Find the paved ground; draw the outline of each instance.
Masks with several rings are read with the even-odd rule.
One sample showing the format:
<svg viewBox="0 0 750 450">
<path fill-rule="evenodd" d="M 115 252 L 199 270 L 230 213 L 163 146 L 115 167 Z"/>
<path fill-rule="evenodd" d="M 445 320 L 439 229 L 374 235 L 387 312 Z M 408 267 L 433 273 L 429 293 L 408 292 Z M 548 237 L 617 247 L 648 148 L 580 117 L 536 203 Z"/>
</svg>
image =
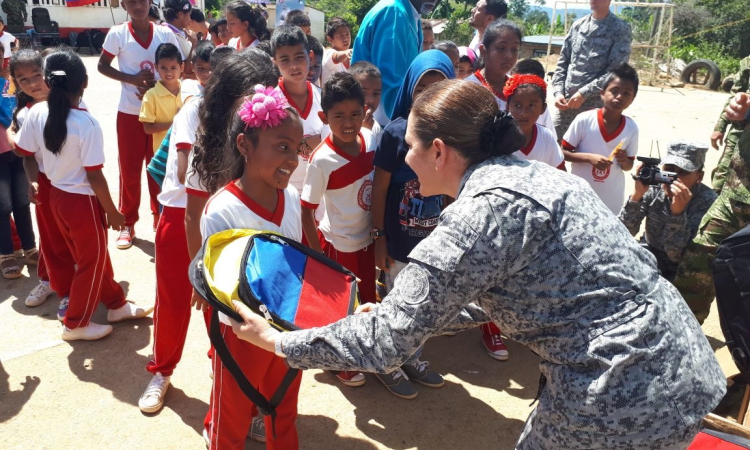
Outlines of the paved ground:
<svg viewBox="0 0 750 450">
<path fill-rule="evenodd" d="M 163 411 L 148 417 L 137 409 L 137 400 L 151 377 L 144 369 L 151 350 L 151 319 L 115 325 L 114 333 L 103 341 L 67 343 L 60 340 L 61 326 L 55 317 L 57 299 L 53 296 L 42 306 L 32 309 L 24 306 L 24 297 L 37 284 L 36 271 L 24 272 L 24 279 L 0 282 L 0 448 L 28 450 L 74 448 L 107 449 L 204 449 L 200 432 L 210 393 L 209 364 L 205 354 L 209 343 L 199 314 L 193 314 L 183 360 L 174 375 Z M 485 355 L 476 329 L 456 336 L 432 339 L 426 346 L 425 358 L 447 378 L 446 386 L 437 390 L 421 388 L 419 397 L 411 402 L 393 397 L 371 376 L 362 388 L 343 388 L 328 375 L 314 369 L 305 373 L 300 395 L 298 424 L 302 449 L 342 448 L 356 450 L 385 449 L 512 449 L 524 422 L 537 388 L 537 358 L 521 345 L 508 341 L 511 357 L 508 363 L 495 362 Z M 677 138 L 708 139 L 726 95 L 703 91 L 667 90 L 643 87 L 629 113 L 640 125 L 640 155 L 648 155 L 652 141 L 658 141 L 664 155 L 667 141 Z M 126 251 L 117 250 L 110 235 L 110 250 L 117 279 L 125 289 L 129 299 L 144 306 L 154 302 L 153 234 L 146 201 L 144 196 L 136 246 Z M 105 170 L 113 196 L 117 198 L 118 181 L 115 119 L 120 86 L 97 73 L 95 58 L 85 58 L 90 79 L 84 100 L 104 128 L 107 159 Z M 722 346 L 718 321 L 714 313 L 703 327 L 715 348 Z M 711 150 L 707 170 L 714 168 L 719 153 Z M 101 307 L 93 320 L 105 323 L 106 312 Z M 247 449 L 261 449 L 263 445 L 247 441 Z M 729 372 L 733 365 L 722 357 Z"/>
</svg>

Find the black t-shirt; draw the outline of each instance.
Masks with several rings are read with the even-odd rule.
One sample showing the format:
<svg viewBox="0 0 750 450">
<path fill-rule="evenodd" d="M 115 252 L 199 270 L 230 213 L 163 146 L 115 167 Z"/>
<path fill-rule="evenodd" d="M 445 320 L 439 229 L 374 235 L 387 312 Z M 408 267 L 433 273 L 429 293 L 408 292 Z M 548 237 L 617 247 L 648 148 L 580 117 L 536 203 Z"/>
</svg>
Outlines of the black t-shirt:
<svg viewBox="0 0 750 450">
<path fill-rule="evenodd" d="M 401 262 L 408 262 L 408 255 L 424 237 L 428 235 L 436 226 L 446 198 L 442 195 L 423 198 L 420 192 L 420 184 L 415 173 L 406 163 L 405 159 L 408 149 L 405 140 L 407 121 L 401 117 L 387 124 L 382 133 L 381 139 L 374 156 L 374 165 L 392 174 L 387 194 L 385 214 L 385 225 L 388 253 L 391 258 Z"/>
</svg>

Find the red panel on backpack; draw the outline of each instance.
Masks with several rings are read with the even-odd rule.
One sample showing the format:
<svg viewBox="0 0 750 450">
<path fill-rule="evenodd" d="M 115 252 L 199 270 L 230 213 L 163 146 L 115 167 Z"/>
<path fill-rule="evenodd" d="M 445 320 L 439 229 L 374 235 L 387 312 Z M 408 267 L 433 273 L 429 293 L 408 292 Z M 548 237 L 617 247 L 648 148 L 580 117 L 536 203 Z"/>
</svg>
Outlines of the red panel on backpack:
<svg viewBox="0 0 750 450">
<path fill-rule="evenodd" d="M 295 322 L 301 329 L 324 326 L 347 316 L 354 279 L 349 276 L 345 276 L 317 260 L 308 257 L 306 265 L 304 279 L 299 301 Z M 306 280 L 315 280 L 317 286 L 313 286 Z"/>
</svg>

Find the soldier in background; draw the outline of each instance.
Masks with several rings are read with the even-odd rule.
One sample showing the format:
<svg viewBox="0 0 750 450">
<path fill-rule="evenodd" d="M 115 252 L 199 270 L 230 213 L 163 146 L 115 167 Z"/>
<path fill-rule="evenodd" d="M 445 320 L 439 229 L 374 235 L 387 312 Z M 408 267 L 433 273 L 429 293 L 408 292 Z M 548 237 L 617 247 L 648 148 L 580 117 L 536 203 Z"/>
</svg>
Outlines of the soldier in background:
<svg viewBox="0 0 750 450">
<path fill-rule="evenodd" d="M 716 251 L 721 242 L 750 223 L 750 148 L 750 129 L 747 125 L 747 114 L 750 95 L 741 92 L 732 99 L 726 111 L 728 120 L 741 120 L 746 124 L 738 140 L 736 148 L 732 156 L 726 180 L 718 198 L 702 219 L 698 234 L 689 245 L 678 268 L 674 283 L 701 324 L 708 317 L 715 294 L 712 266 Z"/>
<path fill-rule="evenodd" d="M 564 42 L 552 82 L 555 102 L 558 112 L 555 124 L 557 135 L 562 138 L 575 117 L 582 112 L 603 107 L 600 93 L 602 82 L 607 74 L 619 64 L 628 62 L 631 51 L 632 35 L 630 25 L 609 11 L 611 0 L 590 0 L 592 13 L 574 22 Z"/>
<path fill-rule="evenodd" d="M 732 98 L 730 97 L 724 107 L 711 136 L 712 147 L 718 150 L 720 145 L 724 144 L 724 150 L 717 166 L 712 176 L 712 184 L 715 191 L 720 194 L 727 177 L 730 163 L 736 146 L 742 132 L 748 121 L 731 121 L 727 119 L 725 110 Z M 733 81 L 733 86 L 731 90 L 733 94 L 745 92 L 750 92 L 750 57 L 747 57 L 740 61 L 740 71 L 734 75 L 730 77 Z"/>
<path fill-rule="evenodd" d="M 22 0 L 3 0 L 1 5 L 2 11 L 6 13 L 7 17 L 7 25 L 18 25 L 23 26 L 27 19 L 28 18 L 27 5 L 26 1 Z"/>
<path fill-rule="evenodd" d="M 696 236 L 701 220 L 718 196 L 715 192 L 701 182 L 704 174 L 703 169 L 708 146 L 700 143 L 678 141 L 669 144 L 667 155 L 663 161 L 662 170 L 678 173 L 678 179 L 670 185 L 649 186 L 636 179 L 634 191 L 618 216 L 634 237 L 639 233 L 642 221 L 646 218 L 646 229 L 640 243 L 656 257 L 658 269 L 663 277 L 672 281 L 688 244 Z"/>
</svg>

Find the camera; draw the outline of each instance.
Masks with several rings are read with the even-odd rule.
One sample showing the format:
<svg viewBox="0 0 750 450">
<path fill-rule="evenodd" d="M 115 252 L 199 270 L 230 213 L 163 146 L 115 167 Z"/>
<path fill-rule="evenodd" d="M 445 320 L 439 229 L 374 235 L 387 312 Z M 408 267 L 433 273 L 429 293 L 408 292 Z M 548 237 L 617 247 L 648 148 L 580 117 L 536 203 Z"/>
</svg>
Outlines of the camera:
<svg viewBox="0 0 750 450">
<path fill-rule="evenodd" d="M 672 184 L 677 178 L 677 173 L 663 171 L 658 167 L 661 162 L 660 158 L 640 157 L 636 159 L 644 164 L 638 175 L 633 175 L 633 179 L 641 182 L 646 185 L 653 186 L 661 184 Z"/>
</svg>

